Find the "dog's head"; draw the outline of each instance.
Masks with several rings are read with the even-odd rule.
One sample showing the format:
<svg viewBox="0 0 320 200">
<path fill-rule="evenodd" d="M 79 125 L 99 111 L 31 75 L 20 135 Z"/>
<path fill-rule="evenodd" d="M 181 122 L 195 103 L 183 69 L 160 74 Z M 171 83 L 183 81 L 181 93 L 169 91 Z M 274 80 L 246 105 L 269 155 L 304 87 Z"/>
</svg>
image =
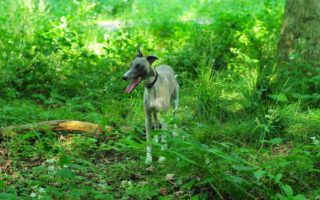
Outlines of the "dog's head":
<svg viewBox="0 0 320 200">
<path fill-rule="evenodd" d="M 139 48 L 138 49 L 136 58 L 132 61 L 130 68 L 123 76 L 123 80 L 132 80 L 131 84 L 125 89 L 125 92 L 129 93 L 134 90 L 133 89 L 137 87 L 141 81 L 148 77 L 151 71 L 151 66 L 154 61 L 158 59 L 157 57 L 153 56 L 151 56 L 143 57 L 143 55 Z"/>
</svg>

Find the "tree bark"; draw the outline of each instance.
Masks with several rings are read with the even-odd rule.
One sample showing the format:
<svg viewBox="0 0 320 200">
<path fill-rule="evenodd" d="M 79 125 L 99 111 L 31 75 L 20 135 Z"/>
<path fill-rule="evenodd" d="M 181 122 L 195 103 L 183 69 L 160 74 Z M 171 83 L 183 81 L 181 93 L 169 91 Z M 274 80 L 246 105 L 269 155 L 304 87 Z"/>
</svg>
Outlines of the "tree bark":
<svg viewBox="0 0 320 200">
<path fill-rule="evenodd" d="M 295 64 L 293 65 L 307 64 L 317 68 L 320 64 L 320 0 L 287 0 L 285 10 L 283 22 L 281 32 L 280 43 L 279 41 L 278 51 L 280 58 L 280 63 Z"/>
<path fill-rule="evenodd" d="M 18 125 L 17 125 L 5 127 L 0 129 L 0 136 L 11 136 L 16 134 L 17 133 L 23 133 L 25 132 L 34 130 L 39 131 L 49 131 L 47 130 L 56 131 L 75 131 L 93 133 L 99 133 L 103 132 L 103 130 L 100 126 L 100 125 L 88 122 L 79 121 L 71 120 L 54 120 L 52 121 L 45 121 L 41 122 Z"/>
</svg>

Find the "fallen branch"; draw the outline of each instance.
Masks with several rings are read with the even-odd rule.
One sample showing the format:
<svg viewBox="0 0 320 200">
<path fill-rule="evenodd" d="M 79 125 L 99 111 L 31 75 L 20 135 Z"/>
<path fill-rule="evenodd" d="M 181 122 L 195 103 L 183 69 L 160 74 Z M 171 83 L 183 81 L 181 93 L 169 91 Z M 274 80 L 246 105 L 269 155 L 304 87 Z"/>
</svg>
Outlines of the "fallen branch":
<svg viewBox="0 0 320 200">
<path fill-rule="evenodd" d="M 54 120 L 52 121 L 47 121 L 17 125 L 10 126 L 1 128 L 0 131 L 0 135 L 5 136 L 12 136 L 16 134 L 17 133 L 23 133 L 29 131 L 49 131 L 47 130 L 56 131 L 76 131 L 90 133 L 99 133 L 103 132 L 103 130 L 100 125 L 93 123 L 81 121 L 71 120 Z"/>
</svg>

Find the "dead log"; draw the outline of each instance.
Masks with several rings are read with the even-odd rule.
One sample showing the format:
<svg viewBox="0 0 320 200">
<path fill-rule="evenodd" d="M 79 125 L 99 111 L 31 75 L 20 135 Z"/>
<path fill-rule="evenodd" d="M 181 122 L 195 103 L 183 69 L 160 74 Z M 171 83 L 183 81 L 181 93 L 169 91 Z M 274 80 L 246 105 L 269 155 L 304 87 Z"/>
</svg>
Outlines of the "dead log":
<svg viewBox="0 0 320 200">
<path fill-rule="evenodd" d="M 0 135 L 5 136 L 12 136 L 16 134 L 17 133 L 22 133 L 30 131 L 40 131 L 42 132 L 51 130 L 52 131 L 76 131 L 90 133 L 100 133 L 104 132 L 100 125 L 93 123 L 81 121 L 71 120 L 54 120 L 52 121 L 47 121 L 32 123 L 24 124 L 20 125 L 16 125 L 0 128 Z"/>
</svg>

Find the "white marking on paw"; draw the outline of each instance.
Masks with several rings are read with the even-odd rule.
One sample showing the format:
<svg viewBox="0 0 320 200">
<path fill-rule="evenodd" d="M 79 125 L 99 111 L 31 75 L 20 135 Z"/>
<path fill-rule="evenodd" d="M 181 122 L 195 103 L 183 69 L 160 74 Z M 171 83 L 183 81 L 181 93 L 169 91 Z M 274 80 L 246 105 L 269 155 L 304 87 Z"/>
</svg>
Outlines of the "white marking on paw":
<svg viewBox="0 0 320 200">
<path fill-rule="evenodd" d="M 165 134 L 162 134 L 161 137 L 161 143 L 162 143 L 161 147 L 161 151 L 166 150 L 168 145 L 167 144 L 167 138 Z"/>
<path fill-rule="evenodd" d="M 146 164 L 150 164 L 152 161 L 152 159 L 151 146 L 147 146 L 146 149 L 147 152 L 146 157 L 146 161 L 145 162 Z"/>
<path fill-rule="evenodd" d="M 155 143 L 159 143 L 159 138 L 157 134 L 156 136 L 154 136 L 153 140 Z"/>
<path fill-rule="evenodd" d="M 162 163 L 167 160 L 166 159 L 164 156 L 160 156 L 158 159 L 159 164 L 160 163 Z"/>
</svg>

